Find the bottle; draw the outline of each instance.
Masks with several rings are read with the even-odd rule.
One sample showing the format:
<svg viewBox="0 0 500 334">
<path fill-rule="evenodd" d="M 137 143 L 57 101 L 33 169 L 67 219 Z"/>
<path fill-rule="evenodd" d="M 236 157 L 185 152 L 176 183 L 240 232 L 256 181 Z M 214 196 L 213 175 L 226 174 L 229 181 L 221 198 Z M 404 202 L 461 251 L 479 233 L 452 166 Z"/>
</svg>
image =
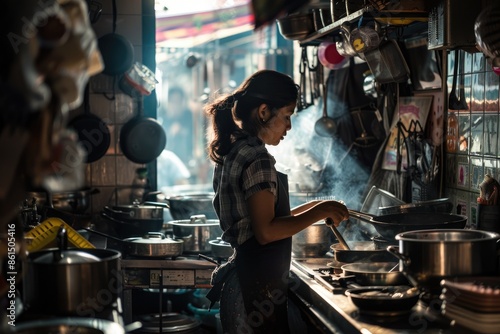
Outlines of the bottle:
<svg viewBox="0 0 500 334">
<path fill-rule="evenodd" d="M 450 112 L 448 116 L 448 121 L 446 137 L 446 144 L 447 150 L 449 153 L 453 153 L 457 152 L 458 148 L 458 134 L 459 128 L 458 123 L 458 119 L 455 113 L 456 112 Z"/>
<path fill-rule="evenodd" d="M 146 190 L 148 186 L 148 178 L 147 180 L 148 173 L 147 168 L 137 168 L 135 173 L 135 177 L 132 183 L 132 188 L 130 198 L 132 204 L 139 204 L 143 202 L 144 197 Z"/>
</svg>

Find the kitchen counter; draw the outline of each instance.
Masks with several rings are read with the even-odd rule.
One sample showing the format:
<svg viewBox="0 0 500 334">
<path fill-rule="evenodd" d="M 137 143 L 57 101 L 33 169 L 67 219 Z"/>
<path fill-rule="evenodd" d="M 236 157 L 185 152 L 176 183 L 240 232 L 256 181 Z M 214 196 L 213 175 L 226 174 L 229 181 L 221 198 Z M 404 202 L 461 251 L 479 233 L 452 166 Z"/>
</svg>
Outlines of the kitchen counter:
<svg viewBox="0 0 500 334">
<path fill-rule="evenodd" d="M 420 300 L 410 313 L 400 318 L 379 317 L 375 318 L 360 315 L 355 305 L 345 296 L 344 291 L 333 291 L 325 286 L 296 266 L 292 264 L 291 271 L 292 283 L 291 287 L 292 299 L 322 333 L 340 333 L 353 334 L 358 333 L 362 334 L 377 333 L 381 334 L 402 333 L 425 333 L 429 334 L 436 333 L 467 333 L 467 331 L 456 326 L 450 326 L 450 321 L 427 311 L 428 307 Z"/>
</svg>

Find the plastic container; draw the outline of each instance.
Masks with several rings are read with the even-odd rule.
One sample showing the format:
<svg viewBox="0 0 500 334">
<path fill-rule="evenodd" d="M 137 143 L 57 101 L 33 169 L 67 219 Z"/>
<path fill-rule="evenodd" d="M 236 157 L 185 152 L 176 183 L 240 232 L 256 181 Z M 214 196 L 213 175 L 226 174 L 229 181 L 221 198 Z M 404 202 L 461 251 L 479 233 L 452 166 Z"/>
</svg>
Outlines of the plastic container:
<svg viewBox="0 0 500 334">
<path fill-rule="evenodd" d="M 135 62 L 131 69 L 126 72 L 122 77 L 120 81 L 120 87 L 123 91 L 129 95 L 133 96 L 140 95 L 150 95 L 155 88 L 158 81 L 156 80 L 154 72 L 144 65 L 138 62 Z"/>
</svg>

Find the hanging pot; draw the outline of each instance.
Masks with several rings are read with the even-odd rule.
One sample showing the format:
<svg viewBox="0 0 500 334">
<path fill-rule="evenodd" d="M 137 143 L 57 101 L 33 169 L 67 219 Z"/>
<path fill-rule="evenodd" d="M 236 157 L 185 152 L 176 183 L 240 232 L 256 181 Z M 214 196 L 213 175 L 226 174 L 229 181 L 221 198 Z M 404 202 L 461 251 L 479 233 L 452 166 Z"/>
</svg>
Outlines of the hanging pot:
<svg viewBox="0 0 500 334">
<path fill-rule="evenodd" d="M 132 67 L 134 56 L 134 50 L 132 45 L 128 39 L 121 35 L 116 33 L 116 17 L 117 15 L 116 0 L 112 0 L 112 10 L 113 20 L 112 33 L 109 33 L 103 36 L 98 39 L 98 46 L 105 66 L 102 73 L 112 76 L 122 75 Z"/>
<path fill-rule="evenodd" d="M 124 155 L 131 161 L 138 164 L 143 164 L 150 163 L 158 157 L 165 148 L 167 138 L 164 130 L 160 123 L 155 119 L 142 116 L 142 97 L 137 98 L 138 104 L 138 114 L 126 123 L 123 126 L 120 133 L 120 147 Z"/>
<path fill-rule="evenodd" d="M 90 112 L 89 91 L 89 87 L 87 84 L 84 94 L 84 104 L 83 102 L 84 113 L 77 116 L 69 122 L 68 127 L 73 128 L 76 132 L 80 143 L 86 152 L 86 162 L 91 163 L 96 161 L 103 157 L 109 148 L 111 140 L 111 135 L 108 127 L 102 119 Z"/>
</svg>

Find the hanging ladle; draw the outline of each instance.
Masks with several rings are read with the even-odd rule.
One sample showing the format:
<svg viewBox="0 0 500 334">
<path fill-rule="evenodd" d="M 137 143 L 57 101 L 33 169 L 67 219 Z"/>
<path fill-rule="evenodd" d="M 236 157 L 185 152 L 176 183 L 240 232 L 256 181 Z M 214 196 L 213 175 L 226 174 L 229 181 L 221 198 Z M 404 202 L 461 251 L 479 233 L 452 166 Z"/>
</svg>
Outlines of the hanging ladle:
<svg viewBox="0 0 500 334">
<path fill-rule="evenodd" d="M 337 130 L 337 125 L 334 119 L 330 118 L 327 114 L 327 98 L 326 85 L 324 79 L 324 71 L 321 65 L 321 68 L 319 72 L 319 79 L 321 83 L 322 87 L 323 107 L 323 114 L 321 118 L 317 120 L 314 127 L 317 134 L 323 137 L 332 137 L 336 134 Z"/>
</svg>

